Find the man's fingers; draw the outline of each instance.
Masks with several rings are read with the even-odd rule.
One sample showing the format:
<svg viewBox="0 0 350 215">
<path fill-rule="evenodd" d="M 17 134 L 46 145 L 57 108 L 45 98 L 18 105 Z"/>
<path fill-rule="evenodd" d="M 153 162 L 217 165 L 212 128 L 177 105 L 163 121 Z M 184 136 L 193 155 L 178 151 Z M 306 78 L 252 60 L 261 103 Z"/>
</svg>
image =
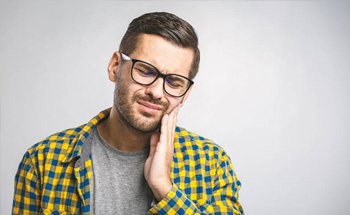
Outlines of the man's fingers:
<svg viewBox="0 0 350 215">
<path fill-rule="evenodd" d="M 181 106 L 179 104 L 175 109 L 173 119 L 172 125 L 172 129 L 175 129 L 177 121 L 178 114 Z"/>
<path fill-rule="evenodd" d="M 181 106 L 179 104 L 174 110 L 173 112 L 172 123 L 169 129 L 170 129 L 170 134 L 171 134 L 170 136 L 172 144 L 174 140 L 175 131 L 177 120 L 178 114 Z"/>
<path fill-rule="evenodd" d="M 157 145 L 159 141 L 160 136 L 159 132 L 155 132 L 151 135 L 150 142 L 150 150 L 149 157 L 153 157 L 154 154 L 156 150 Z"/>
<path fill-rule="evenodd" d="M 167 142 L 168 134 L 168 129 L 169 125 L 168 127 L 169 115 L 167 114 L 165 114 L 162 119 L 161 126 L 160 142 L 166 143 Z"/>
<path fill-rule="evenodd" d="M 177 116 L 181 105 L 179 105 L 175 108 L 174 108 L 172 112 L 168 114 L 166 114 L 162 117 L 160 133 L 160 137 L 159 141 L 164 143 L 173 148 L 173 145 L 175 130 L 177 120 Z"/>
</svg>

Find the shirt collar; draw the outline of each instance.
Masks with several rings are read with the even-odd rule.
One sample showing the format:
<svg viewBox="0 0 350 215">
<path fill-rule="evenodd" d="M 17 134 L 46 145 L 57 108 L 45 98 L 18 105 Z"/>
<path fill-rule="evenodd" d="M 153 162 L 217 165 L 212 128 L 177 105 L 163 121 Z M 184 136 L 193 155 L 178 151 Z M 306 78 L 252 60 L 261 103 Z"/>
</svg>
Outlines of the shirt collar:
<svg viewBox="0 0 350 215">
<path fill-rule="evenodd" d="M 98 123 L 109 116 L 111 109 L 112 108 L 108 108 L 108 109 L 102 111 L 88 122 L 88 123 L 82 126 L 79 136 L 71 139 L 60 140 L 63 141 L 70 141 L 68 145 L 70 145 L 69 146 L 66 151 L 65 157 L 62 161 L 63 163 L 67 163 L 74 159 L 79 157 L 80 159 L 78 160 L 76 165 L 80 165 L 82 163 L 89 157 L 90 153 L 86 153 L 86 152 L 90 146 L 91 142 L 91 139 L 92 135 L 90 135 Z M 83 154 L 82 151 L 83 150 L 85 151 Z"/>
</svg>

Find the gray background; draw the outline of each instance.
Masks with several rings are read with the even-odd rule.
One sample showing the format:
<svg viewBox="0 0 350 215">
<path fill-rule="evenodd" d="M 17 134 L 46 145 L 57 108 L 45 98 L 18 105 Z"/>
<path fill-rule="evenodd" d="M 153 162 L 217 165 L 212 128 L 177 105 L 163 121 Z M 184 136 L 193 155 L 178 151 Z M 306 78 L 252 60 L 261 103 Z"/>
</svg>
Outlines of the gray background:
<svg viewBox="0 0 350 215">
<path fill-rule="evenodd" d="M 123 2 L 119 1 L 2 1 L 0 7 L 0 22 L 1 118 L 1 206 L 1 214 L 9 214 L 12 204 L 14 175 L 25 151 L 37 141 L 57 131 L 85 123 L 102 110 L 111 106 L 113 94 L 113 83 L 108 80 L 106 69 L 111 55 L 117 48 L 129 22 L 143 13 L 153 11 L 166 11 L 173 12 L 190 22 L 196 29 L 199 35 L 202 58 L 199 75 L 195 80 L 195 88 L 181 112 L 178 124 L 213 140 L 223 147 L 231 157 L 235 170 L 243 184 L 240 194 L 241 201 L 247 214 L 269 215 L 300 214 L 349 214 L 350 207 L 349 162 L 350 101 L 349 74 L 350 2 L 315 1 L 305 2 L 272 1 L 172 2 L 144 1 Z"/>
</svg>

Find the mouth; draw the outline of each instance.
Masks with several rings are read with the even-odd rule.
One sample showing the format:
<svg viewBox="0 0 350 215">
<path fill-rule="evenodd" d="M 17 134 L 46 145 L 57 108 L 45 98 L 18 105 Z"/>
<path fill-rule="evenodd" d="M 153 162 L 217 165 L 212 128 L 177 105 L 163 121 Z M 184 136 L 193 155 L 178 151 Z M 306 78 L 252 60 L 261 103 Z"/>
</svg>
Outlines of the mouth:
<svg viewBox="0 0 350 215">
<path fill-rule="evenodd" d="M 162 106 L 156 105 L 152 103 L 145 101 L 143 101 L 141 100 L 136 102 L 139 104 L 140 108 L 142 111 L 147 113 L 153 115 L 162 110 L 163 108 Z"/>
</svg>

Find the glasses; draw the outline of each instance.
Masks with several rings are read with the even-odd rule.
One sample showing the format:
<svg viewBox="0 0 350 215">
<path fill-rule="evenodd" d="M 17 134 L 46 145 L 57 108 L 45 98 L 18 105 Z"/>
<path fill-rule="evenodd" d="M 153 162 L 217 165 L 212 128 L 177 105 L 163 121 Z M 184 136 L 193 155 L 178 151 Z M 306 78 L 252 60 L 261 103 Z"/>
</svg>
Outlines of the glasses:
<svg viewBox="0 0 350 215">
<path fill-rule="evenodd" d="M 128 61 L 132 61 L 132 65 L 130 70 L 132 79 L 137 83 L 143 85 L 151 85 L 160 77 L 164 79 L 163 86 L 164 91 L 168 94 L 174 97 L 181 97 L 188 91 L 190 87 L 194 82 L 186 77 L 181 75 L 175 74 L 163 74 L 154 66 L 148 63 L 141 60 L 131 58 L 123 53 L 121 53 L 122 59 Z"/>
</svg>

